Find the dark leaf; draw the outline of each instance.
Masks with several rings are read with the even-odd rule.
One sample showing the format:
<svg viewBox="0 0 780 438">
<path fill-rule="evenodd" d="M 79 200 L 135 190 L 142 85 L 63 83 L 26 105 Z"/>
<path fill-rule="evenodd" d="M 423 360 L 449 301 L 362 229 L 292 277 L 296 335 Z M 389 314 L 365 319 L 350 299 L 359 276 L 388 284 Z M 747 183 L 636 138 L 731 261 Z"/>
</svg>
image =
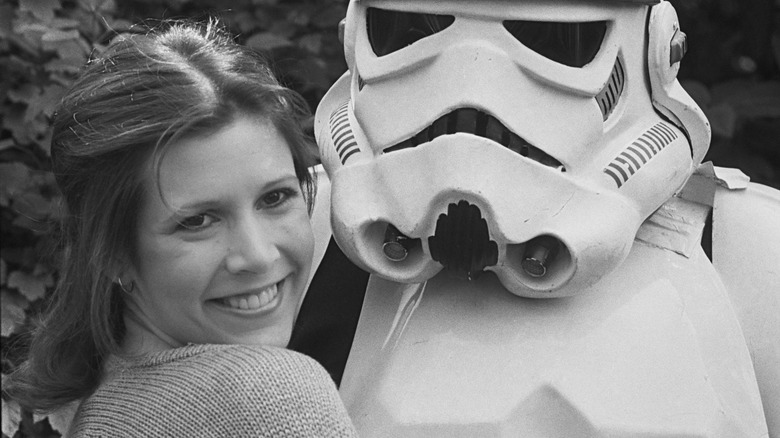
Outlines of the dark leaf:
<svg viewBox="0 0 780 438">
<path fill-rule="evenodd" d="M 298 46 L 314 54 L 319 54 L 322 49 L 322 34 L 313 34 L 305 35 L 298 40 Z"/>
<path fill-rule="evenodd" d="M 2 432 L 5 437 L 14 437 L 21 423 L 21 408 L 18 403 L 12 400 L 7 401 L 2 397 Z M 3 333 L 5 333 L 5 324 L 3 321 Z M 3 379 L 6 377 L 3 374 Z"/>
<path fill-rule="evenodd" d="M 12 334 L 16 329 L 24 323 L 25 319 L 25 310 L 29 305 L 26 299 L 20 295 L 5 289 L 0 289 L 0 335 L 6 337 Z"/>
<path fill-rule="evenodd" d="M 292 42 L 286 38 L 270 32 L 261 32 L 263 33 L 256 34 L 252 36 L 246 41 L 246 45 L 256 50 L 263 51 L 269 51 L 278 48 L 291 46 Z"/>
<path fill-rule="evenodd" d="M 9 37 L 13 32 L 13 28 L 12 24 L 13 22 L 14 12 L 13 7 L 9 4 L 5 4 L 0 5 L 0 36 L 4 39 Z"/>
<path fill-rule="evenodd" d="M 61 86 L 56 84 L 52 84 L 44 87 L 39 94 L 29 101 L 29 105 L 26 112 L 25 121 L 30 121 L 35 119 L 42 114 L 47 117 L 51 116 L 55 107 L 65 93 L 65 89 Z"/>
<path fill-rule="evenodd" d="M 14 271 L 9 274 L 8 281 L 8 287 L 17 289 L 30 303 L 45 296 L 46 291 L 46 287 L 53 284 L 53 280 L 50 274 L 48 274 L 37 276 L 21 271 Z"/>
<path fill-rule="evenodd" d="M 26 166 L 17 162 L 11 163 L 0 163 L 0 205 L 8 206 L 10 199 L 14 198 L 26 191 L 29 186 L 29 181 L 31 174 L 30 169 Z"/>
<path fill-rule="evenodd" d="M 37 18 L 45 22 L 47 22 L 54 18 L 55 11 L 59 9 L 60 5 L 58 0 L 19 0 L 19 6 L 21 11 L 27 11 L 32 13 Z"/>
</svg>

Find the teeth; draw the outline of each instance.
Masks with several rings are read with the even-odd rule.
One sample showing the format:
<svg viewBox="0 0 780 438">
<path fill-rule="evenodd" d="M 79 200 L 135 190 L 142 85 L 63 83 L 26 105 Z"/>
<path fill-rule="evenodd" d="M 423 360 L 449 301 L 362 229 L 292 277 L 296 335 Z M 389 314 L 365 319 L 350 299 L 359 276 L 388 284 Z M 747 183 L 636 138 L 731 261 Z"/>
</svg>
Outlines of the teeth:
<svg viewBox="0 0 780 438">
<path fill-rule="evenodd" d="M 258 305 L 260 306 L 264 306 L 268 304 L 273 298 L 273 296 L 270 291 L 266 290 L 261 293 L 258 299 Z"/>
<path fill-rule="evenodd" d="M 251 294 L 240 296 L 236 296 L 223 299 L 222 303 L 236 309 L 249 310 L 254 310 L 259 309 L 269 304 L 277 295 L 277 286 L 276 284 L 256 294 Z"/>
</svg>

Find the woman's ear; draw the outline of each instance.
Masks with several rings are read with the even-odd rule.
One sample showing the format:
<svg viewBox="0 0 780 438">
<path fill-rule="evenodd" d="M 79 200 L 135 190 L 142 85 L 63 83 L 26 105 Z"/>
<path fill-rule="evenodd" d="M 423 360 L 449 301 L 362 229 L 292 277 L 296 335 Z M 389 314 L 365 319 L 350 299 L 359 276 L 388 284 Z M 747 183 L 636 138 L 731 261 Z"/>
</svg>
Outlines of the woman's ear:
<svg viewBox="0 0 780 438">
<path fill-rule="evenodd" d="M 112 282 L 116 284 L 126 293 L 132 293 L 135 288 L 135 280 L 134 271 L 129 263 L 123 262 L 111 270 L 111 276 Z"/>
</svg>

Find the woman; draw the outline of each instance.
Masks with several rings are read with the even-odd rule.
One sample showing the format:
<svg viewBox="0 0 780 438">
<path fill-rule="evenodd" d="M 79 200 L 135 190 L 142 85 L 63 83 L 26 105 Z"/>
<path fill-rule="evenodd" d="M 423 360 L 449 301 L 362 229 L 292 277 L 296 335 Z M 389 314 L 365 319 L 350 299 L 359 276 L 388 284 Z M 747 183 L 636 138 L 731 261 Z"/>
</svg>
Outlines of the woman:
<svg viewBox="0 0 780 438">
<path fill-rule="evenodd" d="M 77 400 L 82 400 L 70 431 L 71 436 L 354 436 L 354 431 L 329 375 L 312 359 L 284 348 L 289 340 L 295 313 L 309 273 L 314 242 L 308 217 L 313 193 L 308 142 L 297 123 L 306 108 L 300 96 L 280 86 L 261 59 L 235 44 L 212 23 L 207 25 L 173 24 L 166 30 L 117 40 L 89 64 L 64 98 L 55 116 L 52 143 L 53 169 L 67 207 L 62 220 L 63 258 L 60 281 L 49 311 L 33 338 L 29 360 L 3 384 L 5 393 L 37 411 L 51 411 Z"/>
</svg>

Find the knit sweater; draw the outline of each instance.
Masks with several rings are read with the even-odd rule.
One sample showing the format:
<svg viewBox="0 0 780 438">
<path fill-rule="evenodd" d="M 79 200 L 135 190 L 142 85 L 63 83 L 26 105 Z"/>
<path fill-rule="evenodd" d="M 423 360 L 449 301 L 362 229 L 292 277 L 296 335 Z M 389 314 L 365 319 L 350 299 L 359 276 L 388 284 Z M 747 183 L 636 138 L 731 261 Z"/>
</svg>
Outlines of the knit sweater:
<svg viewBox="0 0 780 438">
<path fill-rule="evenodd" d="M 129 360 L 114 358 L 108 363 L 106 379 L 96 391 L 80 405 L 69 432 L 70 437 L 337 437 L 357 437 L 335 386 L 325 370 L 313 359 L 287 349 L 241 345 L 191 345 Z"/>
</svg>

